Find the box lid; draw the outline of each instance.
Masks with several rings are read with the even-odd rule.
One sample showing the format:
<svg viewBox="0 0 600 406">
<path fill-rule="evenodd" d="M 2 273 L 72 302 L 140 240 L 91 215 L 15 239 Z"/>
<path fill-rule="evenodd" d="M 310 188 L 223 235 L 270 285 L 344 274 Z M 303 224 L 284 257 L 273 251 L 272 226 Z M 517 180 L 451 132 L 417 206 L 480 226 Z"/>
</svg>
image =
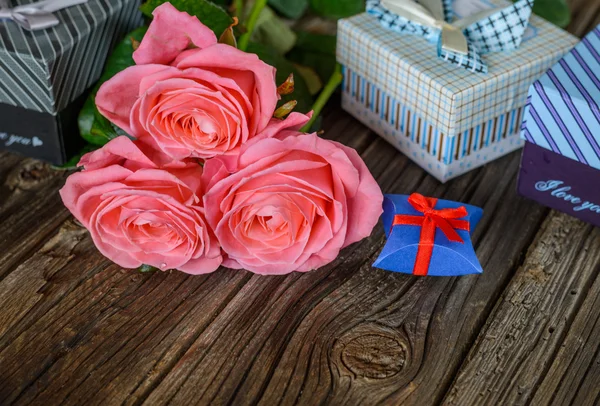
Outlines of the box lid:
<svg viewBox="0 0 600 406">
<path fill-rule="evenodd" d="M 421 37 L 398 34 L 382 26 L 375 16 L 364 13 L 339 22 L 337 54 L 339 61 L 383 89 L 398 101 L 406 105 L 444 134 L 454 136 L 525 105 L 529 86 L 570 49 L 577 43 L 577 38 L 536 16 L 531 16 L 530 25 L 519 48 L 508 52 L 489 53 L 483 56 L 488 66 L 488 74 L 474 73 L 448 63 L 438 58 L 435 45 Z M 473 9 L 489 8 L 496 5 L 507 5 L 503 0 L 493 4 L 483 0 L 471 0 L 469 6 Z M 466 0 L 455 0 L 455 4 Z"/>
<path fill-rule="evenodd" d="M 138 0 L 87 0 L 89 2 L 60 10 L 53 14 L 61 21 L 59 25 L 46 29 L 34 31 L 28 31 L 11 21 L 0 21 L 0 102 L 41 112 L 54 114 L 64 108 L 98 80 L 103 68 L 106 56 L 116 41 L 121 39 L 125 34 L 142 23 L 142 16 L 138 9 Z M 10 5 L 15 6 L 35 2 L 30 0 L 12 0 Z"/>
<path fill-rule="evenodd" d="M 570 52 L 530 87 L 527 105 L 525 111 L 521 137 L 530 142 L 600 170 L 600 25 L 590 33 Z"/>
</svg>

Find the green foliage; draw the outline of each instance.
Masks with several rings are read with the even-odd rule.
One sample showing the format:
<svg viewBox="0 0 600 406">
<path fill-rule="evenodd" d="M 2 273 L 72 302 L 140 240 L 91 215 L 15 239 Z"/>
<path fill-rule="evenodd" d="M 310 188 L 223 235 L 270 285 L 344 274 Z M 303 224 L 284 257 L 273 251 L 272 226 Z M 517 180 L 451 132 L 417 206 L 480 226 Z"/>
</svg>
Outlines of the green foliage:
<svg viewBox="0 0 600 406">
<path fill-rule="evenodd" d="M 269 0 L 268 3 L 275 10 L 285 17 L 292 19 L 297 19 L 303 16 L 308 8 L 309 4 L 309 0 Z"/>
<path fill-rule="evenodd" d="M 151 18 L 154 9 L 164 3 L 169 2 L 180 11 L 184 11 L 191 15 L 195 16 L 205 25 L 215 32 L 218 38 L 234 21 L 223 8 L 207 0 L 149 0 L 141 6 L 141 10 L 144 15 Z"/>
<path fill-rule="evenodd" d="M 310 0 L 310 5 L 313 11 L 324 18 L 337 19 L 348 17 L 363 12 L 365 9 L 365 0 Z"/>
<path fill-rule="evenodd" d="M 100 86 L 119 72 L 134 64 L 132 55 L 134 50 L 134 42 L 140 42 L 147 30 L 147 27 L 141 27 L 128 34 L 124 40 L 116 46 L 114 50 L 108 59 L 103 73 L 99 81 L 86 101 L 79 115 L 78 120 L 79 130 L 82 137 L 89 143 L 94 145 L 101 146 L 105 144 L 112 139 L 118 136 L 121 132 L 116 128 L 104 117 L 99 112 L 95 104 L 95 96 Z"/>
<path fill-rule="evenodd" d="M 258 55 L 260 59 L 268 64 L 273 66 L 277 69 L 276 78 L 276 82 L 278 85 L 285 82 L 290 73 L 294 73 L 294 77 L 295 83 L 294 88 L 294 92 L 288 95 L 282 96 L 279 105 L 283 105 L 289 101 L 294 100 L 298 101 L 295 111 L 306 113 L 312 109 L 313 100 L 307 86 L 300 73 L 291 62 L 281 55 L 274 49 L 257 43 L 250 42 L 249 46 L 247 51 Z"/>
<path fill-rule="evenodd" d="M 570 10 L 565 0 L 535 0 L 533 11 L 534 13 L 560 27 L 565 27 L 569 24 L 571 17 Z"/>
<path fill-rule="evenodd" d="M 104 70 L 97 87 L 114 76 L 116 73 L 120 72 L 126 68 L 134 65 L 135 63 L 133 59 L 134 46 L 134 42 L 137 43 L 141 42 L 148 28 L 146 27 L 140 27 L 128 34 L 126 36 L 123 41 L 116 45 L 113 51 L 107 60 Z"/>
<path fill-rule="evenodd" d="M 153 273 L 159 270 L 158 268 L 148 265 L 144 264 L 137 268 L 138 272 L 143 273 Z"/>
<path fill-rule="evenodd" d="M 55 167 L 55 169 L 62 170 L 73 170 L 78 168 L 77 164 L 80 160 L 82 156 L 89 152 L 96 150 L 98 147 L 97 145 L 87 144 L 74 156 L 70 159 L 64 164 L 58 167 Z"/>
<path fill-rule="evenodd" d="M 333 35 L 317 34 L 306 32 L 297 32 L 297 41 L 295 47 L 286 55 L 290 60 L 300 65 L 312 68 L 318 75 L 322 82 L 326 82 L 333 73 L 336 62 L 336 37 Z"/>
<path fill-rule="evenodd" d="M 282 54 L 290 51 L 296 42 L 296 35 L 292 29 L 272 11 L 268 6 L 262 9 L 251 37 L 251 40 L 273 48 Z"/>
</svg>

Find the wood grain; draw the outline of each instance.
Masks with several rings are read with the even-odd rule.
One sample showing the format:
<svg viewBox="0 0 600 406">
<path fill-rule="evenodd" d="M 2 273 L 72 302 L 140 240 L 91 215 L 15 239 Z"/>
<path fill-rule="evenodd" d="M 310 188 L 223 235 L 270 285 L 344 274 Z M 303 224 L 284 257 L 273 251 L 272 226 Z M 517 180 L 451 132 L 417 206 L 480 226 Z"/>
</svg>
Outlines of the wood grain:
<svg viewBox="0 0 600 406">
<path fill-rule="evenodd" d="M 600 231 L 563 215 L 557 214 L 516 195 L 515 186 L 520 153 L 514 153 L 442 185 L 338 107 L 340 99 L 334 99 L 325 113 L 325 136 L 356 148 L 386 193 L 409 193 L 413 191 L 481 206 L 486 212 L 473 238 L 485 274 L 455 278 L 415 278 L 370 267 L 385 241 L 380 224 L 369 238 L 347 248 L 332 264 L 310 273 L 271 277 L 224 269 L 210 275 L 190 276 L 177 272 L 140 273 L 123 270 L 98 254 L 86 231 L 77 225 L 62 206 L 57 192 L 67 175 L 38 162 L 0 153 L 0 242 L 3 248 L 0 264 L 0 404 L 134 405 L 181 404 L 417 404 L 591 404 L 598 403 L 600 370 L 600 280 Z M 572 0 L 575 21 L 569 29 L 579 35 L 589 31 L 600 15 L 600 0 Z"/>
<path fill-rule="evenodd" d="M 11 273 L 0 285 L 10 299 L 2 310 L 8 322 L 0 337 L 0 358 L 4 367 L 0 373 L 0 403 L 100 403 L 157 404 L 171 402 L 224 403 L 324 402 L 339 398 L 355 404 L 368 400 L 439 399 L 490 307 L 487 297 L 498 296 L 543 217 L 545 209 L 512 194 L 519 155 L 511 155 L 448 185 L 441 185 L 344 113 L 335 110 L 328 120 L 333 129 L 325 135 L 340 134 L 341 139 L 359 150 L 385 191 L 406 193 L 414 190 L 482 205 L 487 213 L 476 236 L 479 254 L 490 276 L 454 279 L 414 278 L 373 269 L 369 266 L 384 242 L 382 230 L 378 227 L 372 237 L 347 249 L 333 265 L 309 274 L 267 278 L 234 271 L 224 271 L 205 277 L 188 277 L 179 273 L 135 274 L 111 265 L 97 253 L 86 235 L 68 221 L 41 250 Z M 513 223 L 496 220 L 514 211 L 528 221 Z M 508 243 L 502 233 L 517 233 L 522 237 Z M 58 264 L 46 265 L 49 258 L 60 258 Z M 505 193 L 511 196 L 503 205 L 498 204 Z M 448 336 L 448 326 L 462 326 Z M 437 382 L 438 390 L 431 391 L 431 379 Z"/>
<path fill-rule="evenodd" d="M 560 394 L 570 402 L 574 399 L 581 382 L 588 376 L 575 373 L 567 386 L 556 374 L 564 373 L 569 366 L 564 357 L 575 357 L 571 347 L 563 347 L 562 352 L 563 359 L 553 362 L 568 333 L 577 333 L 570 330 L 574 319 L 600 271 L 600 230 L 591 226 L 585 226 L 579 221 L 564 214 L 552 213 L 545 223 L 532 246 L 525 262 L 511 281 L 487 322 L 459 373 L 444 403 L 449 405 L 486 404 L 508 404 L 515 405 L 528 404 L 535 395 L 537 404 L 558 404 L 551 395 L 560 387 L 564 393 Z M 581 343 L 581 349 L 586 351 L 577 355 L 580 359 L 576 369 L 592 364 L 598 348 L 598 338 L 588 335 L 589 343 Z M 600 392 L 595 389 L 585 394 L 594 400 Z M 583 312 L 595 322 L 598 316 L 589 314 L 590 309 L 583 308 Z M 551 364 L 555 367 L 552 376 L 545 377 Z M 590 291 L 592 303 L 598 299 Z M 540 382 L 546 377 L 544 385 L 540 388 Z"/>
<path fill-rule="evenodd" d="M 10 166 L 0 165 L 0 222 L 0 243 L 2 247 L 2 260 L 0 264 L 0 279 L 21 262 L 45 241 L 54 230 L 69 217 L 68 211 L 64 208 L 57 191 L 64 183 L 66 173 L 53 170 L 49 165 L 33 159 L 24 159 L 5 153 L 10 158 L 2 158 L 1 163 L 11 163 Z"/>
<path fill-rule="evenodd" d="M 565 405 L 570 404 L 583 405 L 600 403 L 600 358 L 599 354 L 600 344 L 600 288 L 599 270 L 596 265 L 596 277 L 593 285 L 586 295 L 585 289 L 579 290 L 573 289 L 568 294 L 585 296 L 585 299 L 574 320 L 567 332 L 558 352 L 554 358 L 547 373 L 543 378 L 532 400 L 532 404 L 542 405 Z M 597 240 L 598 228 L 594 232 Z"/>
</svg>

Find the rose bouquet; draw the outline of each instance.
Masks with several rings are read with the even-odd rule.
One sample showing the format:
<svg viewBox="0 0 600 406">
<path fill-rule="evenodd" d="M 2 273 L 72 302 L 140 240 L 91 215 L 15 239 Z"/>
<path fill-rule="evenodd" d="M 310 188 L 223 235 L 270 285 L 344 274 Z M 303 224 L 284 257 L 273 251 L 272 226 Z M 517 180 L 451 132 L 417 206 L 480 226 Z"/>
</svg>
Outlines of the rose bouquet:
<svg viewBox="0 0 600 406">
<path fill-rule="evenodd" d="M 107 76 L 87 108 L 95 111 L 88 128 L 91 137 L 100 130 L 109 142 L 82 156 L 78 164 L 82 169 L 69 177 L 60 193 L 66 206 L 87 229 L 100 253 L 127 269 L 148 266 L 163 270 L 175 269 L 192 274 L 211 273 L 221 265 L 262 274 L 281 274 L 315 269 L 334 260 L 343 247 L 369 236 L 382 211 L 382 193 L 361 158 L 353 149 L 300 130 L 309 128 L 312 115 L 292 112 L 295 102 L 279 100 L 293 91 L 293 77 L 277 86 L 275 68 L 264 62 L 255 54 L 238 49 L 232 24 L 219 38 L 196 17 L 165 3 L 154 9 L 152 22 L 139 41 L 133 39 L 128 42 L 134 49 L 131 63 L 116 72 L 107 71 Z"/>
</svg>

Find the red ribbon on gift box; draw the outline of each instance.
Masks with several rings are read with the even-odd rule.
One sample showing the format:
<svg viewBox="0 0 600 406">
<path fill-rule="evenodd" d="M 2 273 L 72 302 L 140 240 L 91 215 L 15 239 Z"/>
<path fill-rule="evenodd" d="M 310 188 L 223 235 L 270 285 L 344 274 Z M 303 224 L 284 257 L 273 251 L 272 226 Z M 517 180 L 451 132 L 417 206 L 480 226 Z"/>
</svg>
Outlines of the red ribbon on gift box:
<svg viewBox="0 0 600 406">
<path fill-rule="evenodd" d="M 401 225 L 422 226 L 419 244 L 413 272 L 414 275 L 424 276 L 428 274 L 429 266 L 431 261 L 433 250 L 436 231 L 438 227 L 451 242 L 465 243 L 456 231 L 456 229 L 470 231 L 470 224 L 468 220 L 457 220 L 463 217 L 467 216 L 468 212 L 464 206 L 453 209 L 447 208 L 445 209 L 435 210 L 438 199 L 426 197 L 418 193 L 414 193 L 409 196 L 408 201 L 416 210 L 423 213 L 423 216 L 403 215 L 395 215 L 392 225 L 392 231 L 394 226 Z"/>
</svg>

